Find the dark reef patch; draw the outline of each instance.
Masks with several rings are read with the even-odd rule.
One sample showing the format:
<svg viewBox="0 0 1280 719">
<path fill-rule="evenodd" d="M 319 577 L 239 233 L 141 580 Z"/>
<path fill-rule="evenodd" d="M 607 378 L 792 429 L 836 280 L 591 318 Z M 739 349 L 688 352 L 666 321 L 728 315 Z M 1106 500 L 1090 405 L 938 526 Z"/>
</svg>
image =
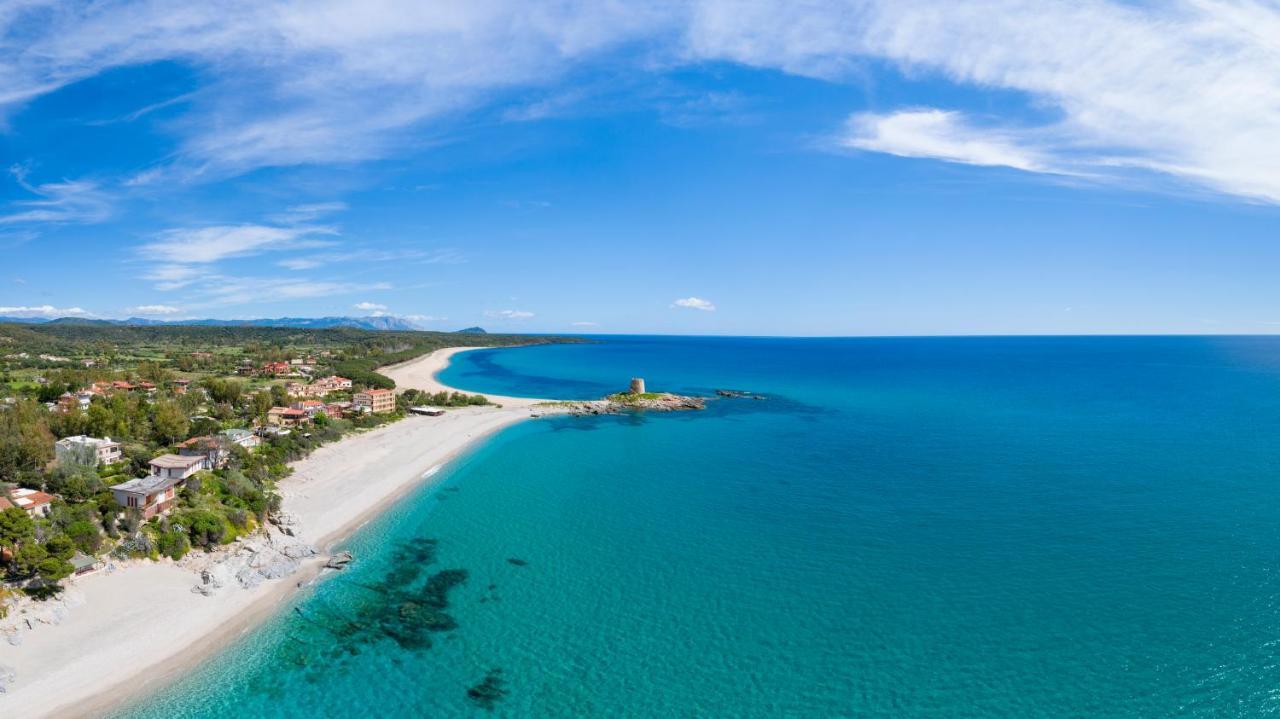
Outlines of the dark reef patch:
<svg viewBox="0 0 1280 719">
<path fill-rule="evenodd" d="M 501 668 L 495 668 L 490 670 L 482 681 L 467 690 L 467 697 L 475 705 L 486 710 L 493 710 L 496 704 L 507 695 Z"/>
</svg>

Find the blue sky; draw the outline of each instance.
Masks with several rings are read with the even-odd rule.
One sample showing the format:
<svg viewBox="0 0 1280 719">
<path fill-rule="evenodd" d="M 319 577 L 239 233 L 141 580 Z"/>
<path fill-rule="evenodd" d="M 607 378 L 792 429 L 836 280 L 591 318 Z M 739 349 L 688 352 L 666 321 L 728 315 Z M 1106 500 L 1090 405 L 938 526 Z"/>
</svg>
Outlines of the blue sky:
<svg viewBox="0 0 1280 719">
<path fill-rule="evenodd" d="M 480 325 L 494 331 L 821 335 L 1044 333 L 1269 333 L 1280 330 L 1280 89 L 1280 5 L 1263 2 L 813 2 L 570 3 L 224 2 L 181 9 L 150 3 L 0 2 L 0 315 L 184 318 L 394 314 L 435 330 Z"/>
</svg>

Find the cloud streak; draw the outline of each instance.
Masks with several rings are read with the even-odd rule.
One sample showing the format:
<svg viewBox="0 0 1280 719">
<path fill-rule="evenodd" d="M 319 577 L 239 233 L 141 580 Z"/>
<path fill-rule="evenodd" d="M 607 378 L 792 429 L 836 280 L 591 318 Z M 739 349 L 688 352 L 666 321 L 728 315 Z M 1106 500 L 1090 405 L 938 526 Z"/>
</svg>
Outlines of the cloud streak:
<svg viewBox="0 0 1280 719">
<path fill-rule="evenodd" d="M 0 10 L 0 113 L 12 113 L 29 100 L 113 68 L 171 60 L 197 69 L 206 84 L 183 99 L 164 127 L 177 135 L 178 148 L 166 163 L 138 175 L 138 183 L 222 178 L 260 168 L 310 164 L 343 165 L 414 151 L 440 140 L 461 114 L 541 88 L 566 99 L 566 107 L 530 107 L 518 119 L 534 119 L 580 105 L 573 88 L 559 86 L 581 66 L 623 60 L 647 71 L 713 62 L 730 62 L 840 83 L 862 84 L 872 63 L 884 63 L 911 79 L 944 80 L 982 95 L 998 91 L 1006 117 L 983 123 L 948 108 L 880 107 L 857 115 L 837 143 L 849 148 L 968 164 L 1007 166 L 1030 172 L 1156 173 L 1220 193 L 1277 204 L 1280 197 L 1280 6 L 1257 0 L 1172 0 L 1155 4 L 1109 0 L 834 0 L 818 3 L 777 0 L 691 0 L 637 5 L 616 0 L 521 3 L 508 0 L 445 5 L 396 0 L 362 2 L 279 0 L 182 4 L 136 2 L 19 3 Z M 58 221 L 101 214 L 101 205 L 68 205 L 70 197 L 88 197 L 93 186 L 58 183 L 39 186 L 43 197 L 3 221 Z"/>
</svg>

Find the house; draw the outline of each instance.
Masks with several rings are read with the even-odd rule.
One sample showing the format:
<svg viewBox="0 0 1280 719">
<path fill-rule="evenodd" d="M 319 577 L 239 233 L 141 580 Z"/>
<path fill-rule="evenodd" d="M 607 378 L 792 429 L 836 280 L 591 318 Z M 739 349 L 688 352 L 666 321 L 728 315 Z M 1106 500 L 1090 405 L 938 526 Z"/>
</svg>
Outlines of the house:
<svg viewBox="0 0 1280 719">
<path fill-rule="evenodd" d="M 291 408 L 302 410 L 306 415 L 308 419 L 313 419 L 316 415 L 326 413 L 326 407 L 325 403 L 317 400 L 303 400 L 292 404 Z"/>
<path fill-rule="evenodd" d="M 328 417 L 335 418 L 341 418 L 350 413 L 352 406 L 352 402 L 330 402 L 325 405 L 325 412 Z"/>
<path fill-rule="evenodd" d="M 59 397 L 57 407 L 60 412 L 67 413 L 75 409 L 82 411 L 87 411 L 92 401 L 93 394 L 89 392 L 84 391 L 74 394 L 66 392 Z"/>
<path fill-rule="evenodd" d="M 112 441 L 109 437 L 101 439 L 80 435 L 63 438 L 55 443 L 55 453 L 57 460 L 61 463 L 70 463 L 90 465 L 108 465 L 122 460 L 123 456 L 120 443 Z"/>
<path fill-rule="evenodd" d="M 127 392 L 132 391 L 137 388 L 137 385 L 127 381 L 118 380 L 111 382 L 111 389 L 118 391 L 123 391 Z"/>
<path fill-rule="evenodd" d="M 296 427 L 309 420 L 304 410 L 288 407 L 273 407 L 268 411 L 267 418 L 268 424 L 284 427 Z"/>
<path fill-rule="evenodd" d="M 354 394 L 353 399 L 354 406 L 368 412 L 377 413 L 391 412 L 395 410 L 395 396 L 393 391 L 389 389 L 370 389 Z"/>
<path fill-rule="evenodd" d="M 263 364 L 260 370 L 260 375 L 277 376 L 289 374 L 292 370 L 288 362 L 268 362 Z"/>
<path fill-rule="evenodd" d="M 9 491 L 9 495 L 7 499 L 0 497 L 0 510 L 12 507 L 17 507 L 24 510 L 28 516 L 34 518 L 49 515 L 55 496 L 36 490 L 24 488 L 16 488 Z"/>
<path fill-rule="evenodd" d="M 352 389 L 353 384 L 351 379 L 338 376 L 329 376 L 317 380 L 314 384 L 323 388 L 326 392 L 331 391 L 344 391 Z"/>
<path fill-rule="evenodd" d="M 257 433 L 263 437 L 282 437 L 290 435 L 292 431 L 281 426 L 276 426 L 264 426 L 257 428 Z"/>
<path fill-rule="evenodd" d="M 260 445 L 260 439 L 251 431 L 244 429 L 229 429 L 219 433 L 228 443 L 242 447 L 246 449 L 252 449 Z"/>
<path fill-rule="evenodd" d="M 207 456 L 202 454 L 187 456 L 168 454 L 162 454 L 149 461 L 151 476 L 155 476 L 174 479 L 181 482 L 198 472 L 205 469 L 212 469 Z"/>
<path fill-rule="evenodd" d="M 230 445 L 220 437 L 207 435 L 192 438 L 178 444 L 179 455 L 185 457 L 202 457 L 206 459 L 205 468 L 210 469 L 223 468 L 230 456 Z"/>
<path fill-rule="evenodd" d="M 169 510 L 175 503 L 175 487 L 183 481 L 176 478 L 152 474 L 148 476 L 133 479 L 110 487 L 116 502 L 120 507 L 139 509 L 145 520 Z"/>
</svg>

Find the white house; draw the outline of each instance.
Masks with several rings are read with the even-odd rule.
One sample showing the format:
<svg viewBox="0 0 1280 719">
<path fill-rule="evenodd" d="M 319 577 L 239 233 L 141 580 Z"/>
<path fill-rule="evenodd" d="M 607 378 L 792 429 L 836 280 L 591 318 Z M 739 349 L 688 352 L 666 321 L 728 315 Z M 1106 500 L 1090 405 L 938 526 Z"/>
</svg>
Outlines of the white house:
<svg viewBox="0 0 1280 719">
<path fill-rule="evenodd" d="M 154 475 L 134 479 L 111 487 L 114 499 L 121 507 L 138 509 L 145 520 L 166 511 L 175 504 L 175 487 L 182 481 L 174 478 Z"/>
<path fill-rule="evenodd" d="M 99 439 L 83 435 L 65 437 L 55 443 L 55 456 L 60 463 L 93 465 L 110 464 L 120 461 L 123 457 L 120 443 L 112 441 L 109 437 Z"/>
<path fill-rule="evenodd" d="M 209 457 L 202 454 L 191 456 L 183 456 L 171 454 L 164 454 L 150 460 L 151 476 L 168 478 L 183 481 L 198 472 L 205 469 L 212 469 Z"/>
<path fill-rule="evenodd" d="M 220 432 L 220 436 L 224 438 L 230 443 L 248 449 L 252 449 L 260 445 L 261 441 L 254 433 L 246 429 L 231 429 Z"/>
</svg>

